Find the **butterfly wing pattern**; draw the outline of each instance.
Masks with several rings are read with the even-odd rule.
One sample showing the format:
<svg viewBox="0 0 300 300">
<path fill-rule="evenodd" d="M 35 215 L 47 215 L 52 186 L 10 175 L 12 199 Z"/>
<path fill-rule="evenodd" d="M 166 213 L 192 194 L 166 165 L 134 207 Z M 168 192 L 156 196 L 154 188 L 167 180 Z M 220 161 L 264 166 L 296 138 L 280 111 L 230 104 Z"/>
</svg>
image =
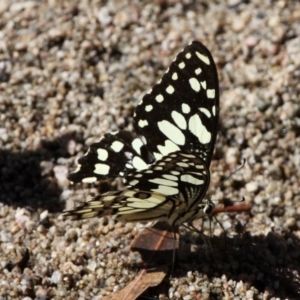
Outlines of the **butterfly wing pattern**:
<svg viewBox="0 0 300 300">
<path fill-rule="evenodd" d="M 115 215 L 118 220 L 131 222 L 136 221 L 166 221 L 172 226 L 178 226 L 185 222 L 190 222 L 211 212 L 213 205 L 205 196 L 210 180 L 209 167 L 213 152 L 217 134 L 219 109 L 219 95 L 217 71 L 212 56 L 206 47 L 199 42 L 194 41 L 180 52 L 160 81 L 143 98 L 136 108 L 134 116 L 134 126 L 136 134 L 125 131 L 107 134 L 97 143 L 92 144 L 86 154 L 78 160 L 78 169 L 69 175 L 69 180 L 75 183 L 80 182 L 85 182 L 89 183 L 109 178 L 123 177 L 126 184 L 125 190 L 109 192 L 95 197 L 72 210 L 66 211 L 65 214 L 73 219 L 79 219 L 109 215 Z"/>
</svg>

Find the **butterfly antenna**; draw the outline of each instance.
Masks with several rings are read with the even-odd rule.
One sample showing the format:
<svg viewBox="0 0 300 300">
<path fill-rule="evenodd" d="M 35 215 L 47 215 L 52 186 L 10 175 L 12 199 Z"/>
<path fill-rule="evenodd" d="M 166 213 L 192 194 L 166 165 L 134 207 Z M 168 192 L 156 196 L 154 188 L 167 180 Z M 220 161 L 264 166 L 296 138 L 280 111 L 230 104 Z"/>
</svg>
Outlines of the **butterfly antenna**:
<svg viewBox="0 0 300 300">
<path fill-rule="evenodd" d="M 243 157 L 242 163 L 241 165 L 236 168 L 236 169 L 223 179 L 222 180 L 220 183 L 221 186 L 226 180 L 228 180 L 230 178 L 239 171 L 245 166 L 247 160 L 244 158 Z"/>
<path fill-rule="evenodd" d="M 222 186 L 223 183 L 230 178 L 239 171 L 245 166 L 247 160 L 244 158 L 243 157 L 241 165 L 236 168 L 236 169 L 223 179 L 222 180 L 219 185 L 219 187 Z M 239 202 L 244 202 L 245 200 L 245 199 L 243 196 L 241 200 L 232 200 L 228 201 L 231 203 L 227 204 L 226 204 L 224 199 L 223 203 L 225 207 L 231 205 L 232 203 Z M 221 203 L 221 200 L 215 200 L 219 203 Z M 211 201 L 212 203 L 212 200 L 208 200 Z M 216 217 L 215 218 L 217 221 Z M 220 224 L 219 221 L 218 223 Z M 211 199 L 211 196 L 210 197 Z"/>
</svg>

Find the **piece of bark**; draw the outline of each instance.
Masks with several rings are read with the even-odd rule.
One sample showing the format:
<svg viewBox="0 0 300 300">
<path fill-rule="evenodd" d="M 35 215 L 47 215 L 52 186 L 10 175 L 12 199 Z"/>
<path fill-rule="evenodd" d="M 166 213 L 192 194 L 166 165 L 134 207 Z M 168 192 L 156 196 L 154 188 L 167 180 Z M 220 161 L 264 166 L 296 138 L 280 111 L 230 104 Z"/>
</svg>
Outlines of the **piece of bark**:
<svg viewBox="0 0 300 300">
<path fill-rule="evenodd" d="M 171 228 L 167 223 L 158 222 L 152 227 L 146 228 L 138 234 L 131 244 L 131 251 L 138 251 L 142 257 L 142 259 L 146 266 L 150 267 L 152 266 L 154 267 L 158 265 L 173 265 L 175 260 L 179 246 L 179 237 L 178 228 L 176 229 Z"/>
<path fill-rule="evenodd" d="M 167 274 L 168 268 L 167 266 L 163 266 L 151 271 L 145 269 L 141 270 L 132 282 L 131 282 L 125 287 L 119 291 L 109 296 L 106 296 L 102 299 L 107 300 L 125 300 L 129 299 L 133 300 L 136 299 L 144 292 L 149 288 L 159 285 Z"/>
</svg>

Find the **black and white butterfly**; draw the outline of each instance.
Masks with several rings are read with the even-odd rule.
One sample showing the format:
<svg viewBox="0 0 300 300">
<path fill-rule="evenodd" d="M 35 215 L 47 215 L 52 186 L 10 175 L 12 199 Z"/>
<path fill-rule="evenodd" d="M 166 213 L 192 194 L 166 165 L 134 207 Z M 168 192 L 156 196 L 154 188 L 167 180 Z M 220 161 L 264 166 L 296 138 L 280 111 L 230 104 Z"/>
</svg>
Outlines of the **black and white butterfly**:
<svg viewBox="0 0 300 300">
<path fill-rule="evenodd" d="M 64 214 L 74 219 L 78 219 L 109 215 L 115 215 L 118 220 L 125 221 L 165 221 L 174 227 L 211 213 L 213 205 L 205 196 L 210 180 L 209 168 L 217 135 L 219 107 L 219 96 L 217 70 L 211 54 L 206 47 L 199 42 L 194 41 L 180 52 L 160 81 L 143 98 L 136 108 L 134 116 L 134 124 L 135 132 L 121 131 L 105 134 L 103 138 L 97 143 L 92 144 L 86 154 L 78 160 L 78 167 L 76 171 L 69 175 L 69 180 L 75 183 L 80 182 L 92 183 L 96 181 L 110 178 L 123 177 L 126 184 L 125 190 L 109 192 L 95 197 L 91 200 Z"/>
</svg>

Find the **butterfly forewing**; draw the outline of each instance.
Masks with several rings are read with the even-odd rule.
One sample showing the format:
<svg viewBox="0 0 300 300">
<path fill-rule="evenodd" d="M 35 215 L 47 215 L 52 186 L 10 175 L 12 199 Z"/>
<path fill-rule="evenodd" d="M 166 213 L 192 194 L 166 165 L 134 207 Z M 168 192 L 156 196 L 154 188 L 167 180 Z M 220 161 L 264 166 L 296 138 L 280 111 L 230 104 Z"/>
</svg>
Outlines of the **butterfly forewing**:
<svg viewBox="0 0 300 300">
<path fill-rule="evenodd" d="M 102 179 L 121 177 L 125 177 L 130 172 L 136 169 L 140 170 L 148 167 L 148 164 L 152 163 L 154 159 L 150 153 L 148 152 L 143 143 L 135 134 L 127 131 L 120 131 L 118 132 L 105 134 L 103 138 L 97 143 L 92 144 L 86 154 L 78 160 L 78 166 L 77 170 L 69 175 L 69 180 L 76 183 L 81 182 L 91 183 Z"/>
<path fill-rule="evenodd" d="M 173 62 L 168 70 L 164 75 L 159 83 L 155 85 L 151 91 L 145 95 L 137 107 L 134 119 L 136 131 L 146 143 L 146 148 L 158 158 L 174 151 L 183 151 L 197 154 L 209 165 L 213 151 L 217 133 L 217 129 L 219 105 L 219 93 L 217 73 L 213 59 L 209 51 L 200 42 L 193 42 L 182 51 Z"/>
</svg>

